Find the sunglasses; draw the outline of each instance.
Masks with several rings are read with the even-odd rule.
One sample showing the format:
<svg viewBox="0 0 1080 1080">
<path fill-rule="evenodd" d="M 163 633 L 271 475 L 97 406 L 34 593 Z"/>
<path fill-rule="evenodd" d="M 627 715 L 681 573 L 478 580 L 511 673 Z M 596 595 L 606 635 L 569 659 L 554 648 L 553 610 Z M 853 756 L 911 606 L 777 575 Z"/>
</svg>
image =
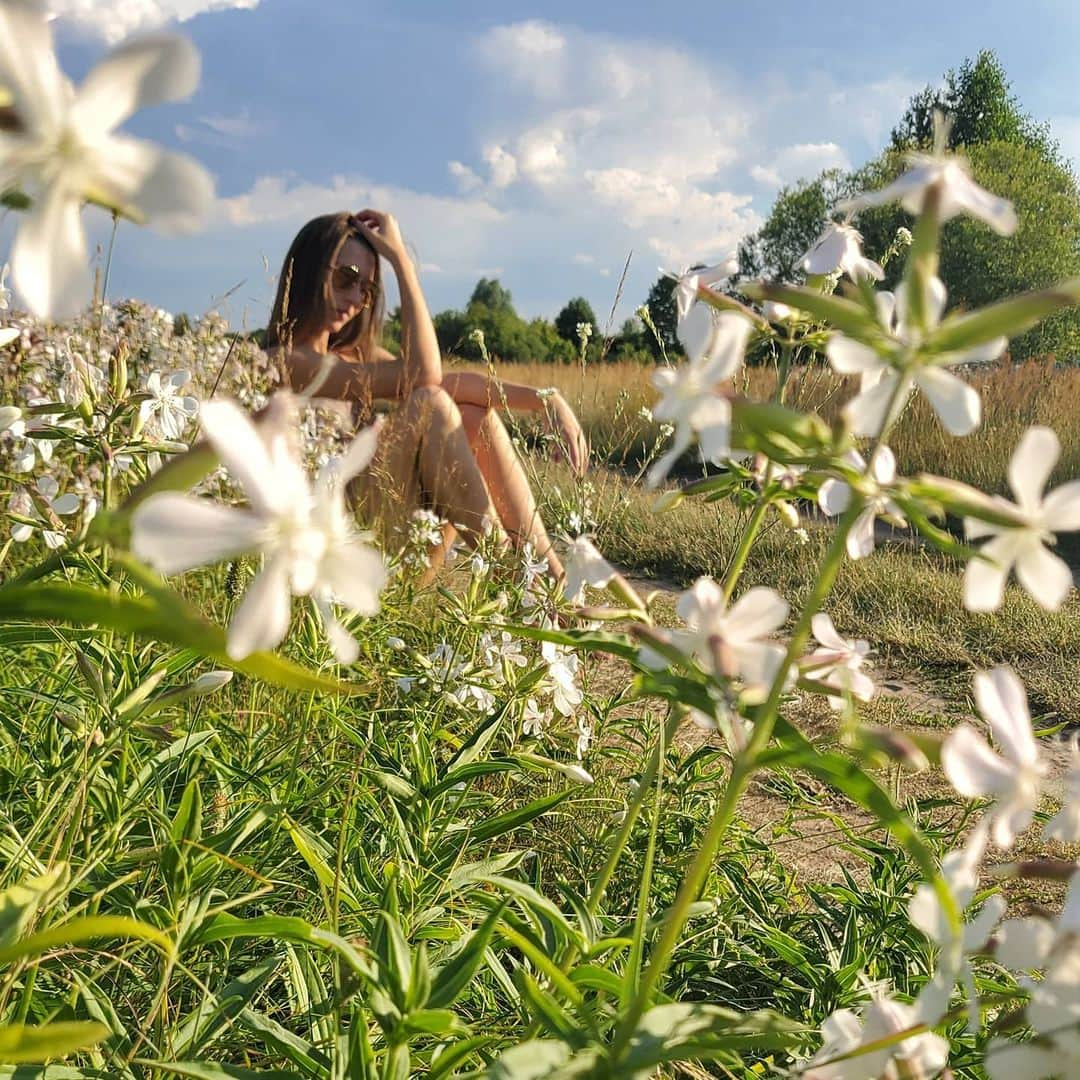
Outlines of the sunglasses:
<svg viewBox="0 0 1080 1080">
<path fill-rule="evenodd" d="M 378 288 L 367 278 L 365 273 L 359 266 L 351 264 L 331 267 L 331 282 L 334 289 L 345 291 L 353 287 L 358 282 L 363 282 L 363 296 L 360 307 L 370 306 L 374 301 Z"/>
</svg>

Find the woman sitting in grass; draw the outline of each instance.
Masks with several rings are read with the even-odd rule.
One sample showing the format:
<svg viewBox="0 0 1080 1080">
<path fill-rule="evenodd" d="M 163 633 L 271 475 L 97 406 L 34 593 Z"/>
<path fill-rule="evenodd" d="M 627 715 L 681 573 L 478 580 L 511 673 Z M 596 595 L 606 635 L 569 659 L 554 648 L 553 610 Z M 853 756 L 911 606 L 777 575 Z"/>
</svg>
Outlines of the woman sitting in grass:
<svg viewBox="0 0 1080 1080">
<path fill-rule="evenodd" d="M 557 579 L 564 574 L 543 524 L 523 468 L 496 408 L 543 412 L 556 430 L 573 470 L 581 474 L 587 467 L 589 449 L 576 416 L 561 396 L 474 372 L 444 372 L 431 318 L 414 268 L 392 215 L 368 209 L 356 214 L 341 212 L 311 219 L 296 236 L 284 260 L 268 331 L 267 349 L 283 362 L 294 391 L 313 387 L 317 396 L 359 403 L 355 413 L 370 416 L 374 399 L 390 399 L 401 403 L 381 433 L 379 451 L 357 494 L 368 514 L 380 519 L 388 537 L 420 506 L 429 506 L 452 524 L 444 527 L 442 544 L 431 554 L 432 566 L 440 565 L 460 528 L 470 546 L 489 528 L 519 546 L 530 543 Z M 384 309 L 379 256 L 387 261 L 397 278 L 401 300 L 402 357 L 395 357 L 378 344 Z"/>
</svg>

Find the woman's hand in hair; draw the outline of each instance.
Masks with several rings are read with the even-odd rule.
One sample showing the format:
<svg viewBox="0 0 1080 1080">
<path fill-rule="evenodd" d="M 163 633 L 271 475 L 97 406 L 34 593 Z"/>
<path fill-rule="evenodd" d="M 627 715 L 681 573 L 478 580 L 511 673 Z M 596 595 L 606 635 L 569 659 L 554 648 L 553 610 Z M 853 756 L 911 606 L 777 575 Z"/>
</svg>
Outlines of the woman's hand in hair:
<svg viewBox="0 0 1080 1080">
<path fill-rule="evenodd" d="M 365 209 L 353 215 L 352 219 L 358 230 L 371 244 L 376 252 L 396 266 L 405 261 L 408 257 L 396 219 L 391 214 L 369 209 Z"/>
</svg>

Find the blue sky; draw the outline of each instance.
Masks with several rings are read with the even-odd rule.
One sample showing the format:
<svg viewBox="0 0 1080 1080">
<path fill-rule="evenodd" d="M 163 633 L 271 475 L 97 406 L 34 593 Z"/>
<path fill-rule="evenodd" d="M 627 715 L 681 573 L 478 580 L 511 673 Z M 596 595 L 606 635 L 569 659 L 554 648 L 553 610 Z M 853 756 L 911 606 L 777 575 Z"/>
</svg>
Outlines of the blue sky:
<svg viewBox="0 0 1080 1080">
<path fill-rule="evenodd" d="M 109 296 L 133 295 L 173 311 L 221 309 L 235 326 L 264 324 L 276 273 L 292 234 L 310 216 L 346 207 L 391 209 L 413 247 L 432 309 L 463 305 L 479 276 L 499 276 L 522 314 L 553 316 L 570 295 L 586 295 L 605 324 L 626 255 L 634 251 L 616 325 L 641 302 L 660 265 L 674 268 L 723 256 L 766 215 L 778 185 L 830 165 L 860 164 L 880 149 L 910 94 L 985 46 L 997 50 L 1025 108 L 1050 124 L 1066 152 L 1080 160 L 1080 4 L 959 0 L 839 8 L 835 3 L 789 2 L 681 5 L 603 0 L 546 3 L 329 0 L 52 0 L 61 61 L 77 80 L 122 33 L 177 19 L 203 54 L 203 81 L 191 101 L 141 113 L 127 129 L 196 156 L 216 177 L 217 199 L 203 233 L 177 239 L 123 224 L 114 256 Z M 89 210 L 92 238 L 104 243 L 108 221 Z"/>
</svg>

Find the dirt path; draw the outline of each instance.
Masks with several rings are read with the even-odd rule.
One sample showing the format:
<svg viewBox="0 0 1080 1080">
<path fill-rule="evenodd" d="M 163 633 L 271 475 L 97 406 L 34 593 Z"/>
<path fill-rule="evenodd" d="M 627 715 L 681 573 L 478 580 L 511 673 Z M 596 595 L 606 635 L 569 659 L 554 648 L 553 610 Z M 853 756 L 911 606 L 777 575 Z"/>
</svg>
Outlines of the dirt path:
<svg viewBox="0 0 1080 1080">
<path fill-rule="evenodd" d="M 865 862 L 847 845 L 848 831 L 881 837 L 881 830 L 870 816 L 839 794 L 811 778 L 798 777 L 795 789 L 764 777 L 752 784 L 740 804 L 742 820 L 760 834 L 803 881 L 837 881 L 841 865 L 858 878 L 867 871 Z M 874 699 L 866 708 L 866 722 L 905 733 L 945 732 L 967 721 L 986 732 L 986 723 L 959 703 L 947 700 L 932 684 L 915 673 L 889 669 L 878 664 L 870 672 L 878 688 Z M 924 805 L 953 794 L 939 768 L 917 774 L 888 771 L 880 776 L 900 798 Z M 838 720 L 821 697 L 803 693 L 796 697 L 789 715 L 809 737 L 828 743 L 838 732 Z M 660 624 L 676 626 L 675 605 L 682 590 L 670 582 L 627 575 L 642 597 L 652 595 L 652 611 Z M 1074 754 L 1067 739 L 1061 737 L 1041 741 L 1050 769 L 1046 806 L 1059 804 L 1064 794 L 1064 779 Z M 632 672 L 628 664 L 606 655 L 591 664 L 590 685 L 594 692 L 614 694 L 627 688 Z M 706 744 L 724 745 L 720 733 L 705 731 L 688 722 L 679 730 L 676 745 L 686 753 Z M 621 707 L 629 714 L 662 722 L 665 709 L 660 701 L 645 699 Z M 1044 846 L 1035 834 L 1024 854 L 1044 853 Z"/>
</svg>

